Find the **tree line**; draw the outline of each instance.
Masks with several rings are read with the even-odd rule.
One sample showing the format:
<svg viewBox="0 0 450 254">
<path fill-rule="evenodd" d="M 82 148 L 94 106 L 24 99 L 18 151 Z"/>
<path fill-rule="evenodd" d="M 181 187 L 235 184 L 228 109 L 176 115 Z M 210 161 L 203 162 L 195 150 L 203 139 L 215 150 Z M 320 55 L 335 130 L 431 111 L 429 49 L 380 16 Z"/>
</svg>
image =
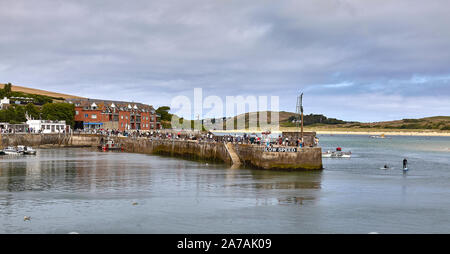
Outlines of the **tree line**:
<svg viewBox="0 0 450 254">
<path fill-rule="evenodd" d="M 40 107 L 35 105 L 29 102 L 26 106 L 20 105 L 12 104 L 7 108 L 0 111 L 0 122 L 7 122 L 13 124 L 23 123 L 27 121 L 26 115 L 33 119 L 51 120 L 66 121 L 66 125 L 74 126 L 74 116 L 75 112 L 74 105 L 69 103 L 47 103 Z"/>
<path fill-rule="evenodd" d="M 326 116 L 319 114 L 311 114 L 307 115 L 304 115 L 303 119 L 303 123 L 304 125 L 321 124 L 343 124 L 348 122 L 341 120 L 334 118 L 327 118 Z M 290 121 L 288 122 L 292 122 L 299 119 L 298 118 L 297 116 L 296 116 L 290 116 L 288 120 Z"/>
</svg>

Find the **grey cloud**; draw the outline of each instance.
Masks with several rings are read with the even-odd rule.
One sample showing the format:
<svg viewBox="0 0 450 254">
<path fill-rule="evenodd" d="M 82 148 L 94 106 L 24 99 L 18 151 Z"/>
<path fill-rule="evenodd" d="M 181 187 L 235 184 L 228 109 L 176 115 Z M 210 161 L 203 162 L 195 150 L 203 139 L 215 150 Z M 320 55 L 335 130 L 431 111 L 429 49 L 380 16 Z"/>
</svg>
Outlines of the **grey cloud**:
<svg viewBox="0 0 450 254">
<path fill-rule="evenodd" d="M 379 119 L 376 109 L 364 110 L 356 104 L 337 112 L 328 110 L 330 105 L 358 97 L 371 101 L 373 93 L 379 95 L 378 100 L 387 104 L 393 103 L 389 96 L 403 98 L 402 106 L 390 108 L 396 118 L 416 114 L 414 98 L 441 98 L 431 114 L 447 114 L 445 101 L 450 99 L 449 79 L 435 79 L 450 75 L 450 40 L 448 6 L 447 1 L 340 1 L 330 0 L 308 1 L 192 1 L 143 1 L 49 1 L 0 0 L 0 82 L 10 82 L 21 85 L 96 98 L 131 100 L 157 105 L 168 105 L 173 96 L 179 94 L 192 95 L 193 87 L 203 87 L 206 93 L 222 96 L 231 95 L 280 95 L 281 110 L 295 110 L 295 94 L 301 89 L 313 99 L 310 106 L 317 113 L 328 112 L 333 117 L 349 118 L 338 112 L 346 112 L 356 119 Z M 346 82 L 353 85 L 330 88 L 329 84 L 341 84 Z M 417 76 L 428 77 L 419 84 L 412 79 Z M 354 101 L 364 104 L 364 99 Z"/>
</svg>

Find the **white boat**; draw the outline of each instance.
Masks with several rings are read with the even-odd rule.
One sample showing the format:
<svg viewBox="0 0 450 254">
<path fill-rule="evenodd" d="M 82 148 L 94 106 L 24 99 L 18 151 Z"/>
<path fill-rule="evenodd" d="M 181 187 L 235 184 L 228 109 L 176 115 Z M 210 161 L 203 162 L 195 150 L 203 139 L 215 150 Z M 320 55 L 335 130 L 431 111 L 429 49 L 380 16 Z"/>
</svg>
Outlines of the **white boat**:
<svg viewBox="0 0 450 254">
<path fill-rule="evenodd" d="M 22 154 L 24 154 L 25 148 L 26 147 L 22 145 L 18 145 L 16 150 L 18 150 L 16 151 Z"/>
<path fill-rule="evenodd" d="M 14 147 L 10 146 L 9 146 L 3 150 L 6 155 L 18 155 L 23 154 Z"/>
<path fill-rule="evenodd" d="M 37 152 L 32 147 L 28 146 L 26 147 L 25 148 L 23 153 L 26 155 L 36 155 Z"/>
<path fill-rule="evenodd" d="M 351 158 L 351 152 L 333 151 L 326 151 L 328 152 L 324 152 L 322 155 L 323 158 Z"/>
<path fill-rule="evenodd" d="M 28 146 L 19 145 L 18 147 L 17 145 L 17 152 L 21 153 L 19 154 L 30 155 L 35 155 L 36 153 L 36 149 L 35 151 L 32 147 Z"/>
<path fill-rule="evenodd" d="M 376 135 L 369 136 L 371 137 L 369 138 L 382 139 L 387 139 L 385 138 L 390 139 L 392 138 L 388 137 L 385 137 L 385 134 L 382 134 L 378 136 Z"/>
</svg>

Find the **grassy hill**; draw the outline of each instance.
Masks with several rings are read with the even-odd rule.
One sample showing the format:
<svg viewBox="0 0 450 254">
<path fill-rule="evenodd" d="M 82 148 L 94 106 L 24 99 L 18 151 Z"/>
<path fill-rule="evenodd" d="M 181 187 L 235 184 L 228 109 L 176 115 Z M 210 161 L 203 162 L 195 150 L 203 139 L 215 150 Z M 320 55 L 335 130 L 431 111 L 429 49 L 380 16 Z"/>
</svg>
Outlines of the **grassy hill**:
<svg viewBox="0 0 450 254">
<path fill-rule="evenodd" d="M 435 116 L 433 117 L 429 117 L 417 119 L 404 119 L 400 120 L 379 122 L 369 123 L 350 123 L 334 126 L 340 128 L 365 128 L 388 129 L 416 130 L 422 130 L 426 129 L 431 130 L 450 130 L 450 116 Z"/>
<path fill-rule="evenodd" d="M 304 115 L 304 124 L 305 130 L 328 130 L 363 131 L 420 131 L 424 130 L 437 131 L 446 131 L 450 130 L 450 116 L 438 116 L 415 119 L 405 119 L 392 121 L 376 122 L 371 123 L 349 122 L 333 118 L 328 118 L 325 116 L 317 114 L 310 114 L 308 115 Z M 280 128 L 284 130 L 295 130 L 296 124 L 293 120 L 297 119 L 297 115 L 292 112 L 281 111 L 279 114 L 279 118 Z M 238 118 L 245 118 L 245 128 L 249 128 L 250 125 L 260 127 L 255 120 L 259 122 L 259 112 L 251 112 L 228 118 L 227 121 L 234 121 L 236 127 Z M 272 112 L 262 111 L 261 113 L 267 114 L 268 122 L 271 121 Z M 253 116 L 252 120 L 250 120 L 250 116 Z"/>
<path fill-rule="evenodd" d="M 233 121 L 236 128 L 239 120 L 244 119 L 245 127 L 246 129 L 250 127 L 259 127 L 260 116 L 267 116 L 267 122 L 270 123 L 272 122 L 273 111 L 261 111 L 259 112 L 250 112 L 242 114 L 232 117 L 226 118 L 224 126 L 227 121 Z M 307 115 L 304 115 L 304 126 L 311 126 L 319 124 L 327 125 L 332 124 L 342 124 L 347 122 L 340 120 L 332 118 L 327 118 L 326 116 L 315 114 L 311 114 Z M 295 127 L 296 123 L 295 121 L 298 117 L 295 113 L 291 112 L 281 111 L 278 114 L 278 121 L 281 127 Z"/>
<path fill-rule="evenodd" d="M 26 94 L 30 94 L 41 95 L 51 97 L 57 99 L 79 98 L 84 98 L 77 96 L 60 93 L 53 92 L 37 89 L 20 86 L 14 85 L 11 86 L 11 91 L 16 92 L 21 92 Z M 4 89 L 5 84 L 0 84 L 0 89 Z"/>
</svg>

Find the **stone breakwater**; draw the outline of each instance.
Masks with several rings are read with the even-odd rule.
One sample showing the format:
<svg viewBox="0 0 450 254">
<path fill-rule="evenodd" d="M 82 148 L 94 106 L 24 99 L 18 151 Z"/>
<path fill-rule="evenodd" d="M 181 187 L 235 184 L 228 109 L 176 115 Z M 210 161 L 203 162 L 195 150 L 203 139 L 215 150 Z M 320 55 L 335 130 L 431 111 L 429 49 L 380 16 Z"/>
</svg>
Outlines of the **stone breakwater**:
<svg viewBox="0 0 450 254">
<path fill-rule="evenodd" d="M 242 166 L 245 167 L 276 170 L 318 170 L 322 169 L 322 152 L 320 147 L 310 147 L 300 148 L 295 152 L 269 152 L 265 151 L 263 146 L 259 146 L 246 144 L 227 144 L 220 142 L 203 142 L 195 140 L 151 140 L 143 138 L 111 137 L 115 142 L 120 144 L 126 152 L 163 155 L 203 161 L 221 162 L 238 167 Z M 56 134 L 1 134 L 1 140 L 3 147 L 9 146 L 24 145 L 36 147 L 97 147 L 100 143 L 102 136 L 91 134 L 68 135 Z"/>
</svg>

